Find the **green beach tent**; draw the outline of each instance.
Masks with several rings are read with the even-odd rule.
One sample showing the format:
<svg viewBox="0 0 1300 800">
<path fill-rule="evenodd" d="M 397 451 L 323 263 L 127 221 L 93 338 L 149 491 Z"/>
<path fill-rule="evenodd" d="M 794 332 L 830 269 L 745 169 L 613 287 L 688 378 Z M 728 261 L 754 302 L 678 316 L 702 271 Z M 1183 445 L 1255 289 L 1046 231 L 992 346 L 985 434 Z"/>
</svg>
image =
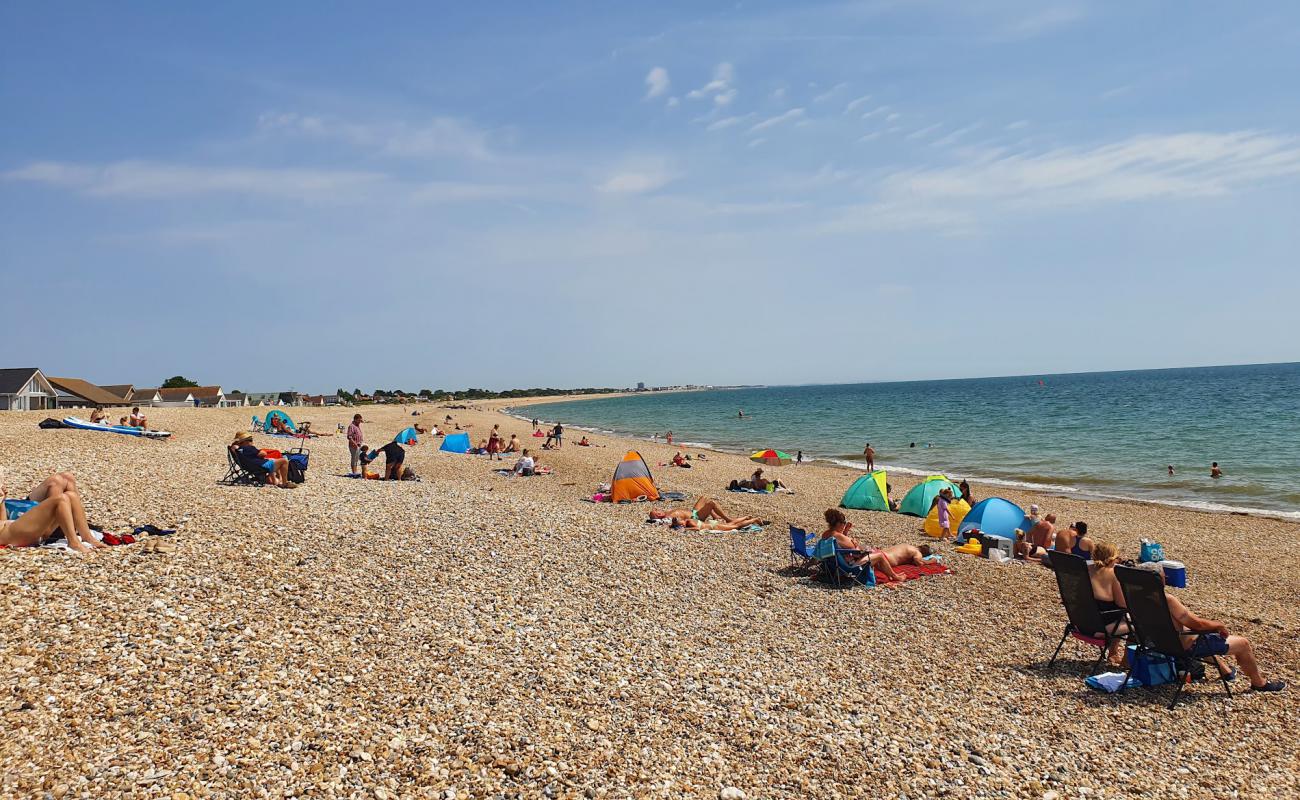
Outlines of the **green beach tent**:
<svg viewBox="0 0 1300 800">
<path fill-rule="evenodd" d="M 886 470 L 877 470 L 861 476 L 848 488 L 839 506 L 845 508 L 878 511 L 889 511 L 887 492 Z"/>
<path fill-rule="evenodd" d="M 943 488 L 950 488 L 956 498 L 961 496 L 960 489 L 943 475 L 932 475 L 927 477 L 920 483 L 910 489 L 903 498 L 900 505 L 900 513 L 923 518 L 927 516 L 935 498 Z"/>
</svg>

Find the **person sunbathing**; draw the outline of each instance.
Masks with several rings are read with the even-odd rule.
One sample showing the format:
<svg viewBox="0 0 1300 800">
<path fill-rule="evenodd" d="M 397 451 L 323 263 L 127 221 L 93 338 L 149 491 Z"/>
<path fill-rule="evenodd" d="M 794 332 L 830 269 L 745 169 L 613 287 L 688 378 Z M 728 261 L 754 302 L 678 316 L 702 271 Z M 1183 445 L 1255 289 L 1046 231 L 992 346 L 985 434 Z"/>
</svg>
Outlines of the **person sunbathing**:
<svg viewBox="0 0 1300 800">
<path fill-rule="evenodd" d="M 690 468 L 691 466 L 684 457 L 681 451 L 678 451 L 670 462 L 673 466 L 685 468 Z"/>
<path fill-rule="evenodd" d="M 102 405 L 96 405 L 91 414 L 90 421 L 92 423 L 100 423 L 107 424 L 107 416 L 103 409 Z"/>
<path fill-rule="evenodd" d="M 95 538 L 89 527 L 84 510 L 76 493 L 61 492 L 57 494 L 49 494 L 15 520 L 0 519 L 0 544 L 12 547 L 35 547 L 50 539 L 56 530 L 61 530 L 70 548 L 80 554 L 107 547 Z M 3 508 L 7 489 L 0 484 L 0 508 Z"/>
<path fill-rule="evenodd" d="M 1056 518 L 1055 514 L 1047 514 L 1043 519 L 1037 520 L 1024 535 L 1023 541 L 1017 542 L 1015 548 L 1016 555 L 1029 559 L 1037 561 L 1048 555 L 1054 544 L 1057 534 L 1055 528 Z"/>
<path fill-rule="evenodd" d="M 1190 611 L 1178 598 L 1166 591 L 1165 596 L 1172 620 L 1177 628 L 1184 633 L 1182 637 L 1184 645 L 1192 656 L 1200 658 L 1213 657 L 1220 674 L 1230 681 L 1236 674 L 1220 662 L 1219 656 L 1232 655 L 1250 680 L 1250 690 L 1256 692 L 1281 692 L 1287 685 L 1281 680 L 1266 680 L 1259 667 L 1250 641 L 1244 636 L 1231 634 L 1223 623 L 1217 620 L 1202 618 Z M 1121 592 L 1116 596 L 1123 605 L 1123 597 Z M 1162 578 L 1164 572 L 1158 571 Z"/>
<path fill-rule="evenodd" d="M 1092 589 L 1103 623 L 1111 634 L 1125 634 L 1129 632 L 1124 609 L 1121 604 L 1123 596 L 1121 587 L 1114 571 L 1118 560 L 1118 548 L 1110 542 L 1098 542 L 1093 545 L 1092 552 L 1093 561 L 1088 567 Z M 1117 668 L 1124 668 L 1125 639 L 1117 638 L 1111 642 L 1107 652 L 1109 666 Z M 1054 521 L 1053 516 L 1049 514 L 1045 519 Z"/>
<path fill-rule="evenodd" d="M 749 524 L 765 525 L 769 523 L 757 517 L 748 516 L 734 517 L 727 515 L 715 500 L 705 497 L 700 497 L 692 509 L 679 508 L 666 511 L 653 510 L 648 513 L 651 520 L 704 521 L 714 520 L 726 523 L 740 523 L 742 527 Z"/>
<path fill-rule="evenodd" d="M 726 532 L 739 530 L 753 525 L 757 526 L 761 523 L 755 518 L 746 517 L 730 522 L 711 520 L 684 519 L 674 518 L 669 527 L 676 530 L 689 530 Z"/>
<path fill-rule="evenodd" d="M 536 465 L 536 461 L 530 454 L 529 449 L 524 449 L 520 457 L 515 464 L 512 471 L 515 475 L 524 476 L 531 476 L 535 474 Z"/>
<path fill-rule="evenodd" d="M 281 488 L 296 488 L 297 484 L 288 480 L 288 459 L 281 456 L 274 455 L 269 451 L 258 448 L 252 444 L 253 436 L 243 431 L 238 431 L 230 447 L 240 464 L 249 471 L 256 473 L 258 468 L 266 473 L 265 478 L 266 483 Z"/>
<path fill-rule="evenodd" d="M 277 415 L 270 417 L 271 432 L 274 433 L 287 435 L 291 435 L 293 433 L 288 430 L 284 417 Z"/>
<path fill-rule="evenodd" d="M 821 539 L 834 539 L 838 550 L 842 552 L 845 561 L 851 565 L 860 567 L 868 565 L 883 572 L 889 581 L 900 581 L 904 578 L 893 570 L 895 563 L 883 550 L 876 548 L 864 547 L 849 535 L 853 525 L 839 509 L 832 508 L 823 513 L 828 529 L 821 534 Z M 920 548 L 910 548 L 920 553 Z M 906 545 L 899 545 L 895 547 L 910 547 Z M 909 561 L 902 563 L 912 563 L 908 554 Z"/>
<path fill-rule="evenodd" d="M 126 424 L 132 427 L 137 427 L 143 429 L 147 429 L 147 418 L 141 412 L 139 407 L 134 406 Z"/>
<path fill-rule="evenodd" d="M 1092 560 L 1093 540 L 1087 536 L 1088 527 L 1086 522 L 1076 522 L 1067 529 L 1057 532 L 1054 550 L 1061 552 L 1067 552 L 1085 559 Z"/>
<path fill-rule="evenodd" d="M 518 438 L 516 434 L 511 434 L 510 438 L 503 451 L 503 453 L 519 453 L 521 448 Z"/>
<path fill-rule="evenodd" d="M 584 435 L 577 444 L 584 447 L 591 446 L 590 442 L 585 435 Z"/>
</svg>

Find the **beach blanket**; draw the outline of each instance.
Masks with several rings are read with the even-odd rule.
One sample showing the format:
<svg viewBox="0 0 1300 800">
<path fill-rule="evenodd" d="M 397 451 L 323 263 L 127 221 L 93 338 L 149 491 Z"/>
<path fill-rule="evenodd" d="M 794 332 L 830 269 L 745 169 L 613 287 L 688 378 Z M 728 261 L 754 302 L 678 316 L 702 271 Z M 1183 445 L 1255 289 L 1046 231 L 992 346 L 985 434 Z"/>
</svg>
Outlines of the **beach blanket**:
<svg viewBox="0 0 1300 800">
<path fill-rule="evenodd" d="M 926 576 L 953 573 L 953 569 L 947 565 L 939 563 L 928 563 L 922 566 L 910 565 L 903 565 L 894 568 L 894 572 L 902 576 L 904 581 L 911 580 Z M 878 584 L 890 582 L 883 572 L 876 570 L 876 579 Z"/>
<path fill-rule="evenodd" d="M 776 493 L 773 491 L 760 490 L 744 487 L 739 487 L 734 489 L 728 488 L 727 491 L 734 492 L 743 493 L 762 494 L 766 495 Z"/>
</svg>

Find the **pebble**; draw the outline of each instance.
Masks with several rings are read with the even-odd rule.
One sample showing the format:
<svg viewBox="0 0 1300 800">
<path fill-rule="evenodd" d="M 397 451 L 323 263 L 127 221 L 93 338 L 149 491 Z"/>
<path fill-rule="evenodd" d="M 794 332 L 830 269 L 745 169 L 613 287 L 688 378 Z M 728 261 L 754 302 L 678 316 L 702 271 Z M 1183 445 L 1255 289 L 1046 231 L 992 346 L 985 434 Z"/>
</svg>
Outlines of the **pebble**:
<svg viewBox="0 0 1300 800">
<path fill-rule="evenodd" d="M 0 796 L 127 797 L 514 797 L 853 797 L 868 774 L 881 797 L 1080 797 L 1082 784 L 1153 796 L 1290 796 L 1294 787 L 1293 719 L 1300 717 L 1300 693 L 1237 697 L 1230 715 L 1214 686 L 1189 686 L 1196 705 L 1169 714 L 1160 703 L 1110 702 L 1081 688 L 1083 646 L 1067 641 L 1060 667 L 1041 670 L 1064 624 L 1054 582 L 1046 569 L 992 564 L 939 549 L 959 573 L 888 589 L 831 591 L 788 572 L 788 524 L 812 529 L 853 479 L 852 471 L 815 464 L 775 470 L 797 495 L 730 495 L 718 489 L 753 470 L 746 458 L 717 453 L 688 471 L 657 467 L 676 450 L 638 442 L 660 486 L 718 497 L 724 508 L 774 520 L 763 534 L 682 534 L 643 523 L 647 505 L 613 506 L 582 502 L 631 445 L 594 433 L 601 448 L 570 448 L 542 454 L 559 473 L 551 478 L 499 479 L 486 461 L 416 445 L 407 457 L 424 482 L 389 484 L 339 478 L 348 458 L 341 436 L 314 440 L 308 482 L 293 491 L 220 486 L 223 441 L 248 422 L 246 410 L 154 409 L 175 439 L 163 443 L 34 426 L 44 416 L 0 411 L 0 458 L 8 487 L 34 486 L 48 466 L 76 472 L 92 519 L 122 530 L 130 517 L 183 530 L 77 560 L 49 550 L 0 550 L 0 668 L 10 677 L 0 709 L 6 745 L 27 757 L 5 762 Z M 1300 661 L 1300 617 L 1290 591 L 1300 556 L 1268 544 L 1298 538 L 1295 523 L 1035 495 L 976 483 L 975 492 L 1042 504 L 1133 551 L 1140 536 L 1153 535 L 1196 572 L 1182 595 L 1193 609 L 1240 631 L 1251 614 L 1271 623 L 1249 632 L 1269 673 Z M 849 510 L 855 535 L 873 545 L 922 540 L 913 518 Z M 379 440 L 410 424 L 396 408 L 366 408 L 368 438 Z M 1208 718 L 1222 752 L 1211 760 L 1182 745 L 1202 738 Z M 303 409 L 328 431 L 349 409 Z M 478 430 L 500 416 L 454 411 Z M 1215 556 L 1225 540 L 1242 559 L 1228 566 Z M 527 436 L 530 427 L 506 419 L 502 428 Z M 914 479 L 891 474 L 897 495 Z M 1072 742 L 1068 763 L 1056 753 L 1061 740 Z M 1017 598 L 1014 624 L 1007 617 L 1007 597 Z"/>
</svg>

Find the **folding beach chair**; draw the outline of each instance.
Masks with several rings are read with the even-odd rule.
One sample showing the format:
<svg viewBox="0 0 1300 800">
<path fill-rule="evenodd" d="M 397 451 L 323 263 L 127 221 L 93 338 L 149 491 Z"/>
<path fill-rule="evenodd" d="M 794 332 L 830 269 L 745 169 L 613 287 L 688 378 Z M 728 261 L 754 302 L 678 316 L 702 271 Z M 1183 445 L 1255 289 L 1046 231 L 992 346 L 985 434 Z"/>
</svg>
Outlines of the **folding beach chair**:
<svg viewBox="0 0 1300 800">
<path fill-rule="evenodd" d="M 1086 559 L 1065 552 L 1053 555 L 1052 564 L 1062 602 L 1068 618 L 1062 637 L 1045 669 L 1051 669 L 1057 659 L 1066 639 L 1071 637 L 1100 649 L 1099 653 L 1088 674 L 1095 674 L 1108 649 L 1114 641 L 1128 638 L 1128 634 L 1112 632 L 1112 628 L 1126 627 L 1127 613 L 1107 625 L 1093 592 Z"/>
<path fill-rule="evenodd" d="M 815 553 L 816 537 L 803 529 L 790 525 L 791 542 L 790 547 L 790 564 L 792 568 L 799 567 L 806 569 L 811 568 L 817 559 Z"/>
<path fill-rule="evenodd" d="M 818 540 L 814 556 L 820 561 L 823 570 L 833 581 L 837 588 L 843 586 L 846 580 L 849 586 L 858 585 L 870 588 L 876 586 L 875 573 L 869 562 L 861 566 L 850 564 L 845 557 L 861 554 L 865 551 L 838 548 L 833 538 Z"/>
<path fill-rule="evenodd" d="M 1161 575 L 1148 570 L 1119 566 L 1115 571 L 1124 594 L 1133 631 L 1130 641 L 1136 648 L 1133 661 L 1142 656 L 1151 655 L 1168 659 L 1173 664 L 1176 689 L 1168 709 L 1175 708 L 1186 683 L 1190 679 L 1195 662 L 1202 661 L 1218 670 L 1218 663 L 1214 656 L 1199 657 L 1191 654 L 1183 639 L 1183 635 L 1190 632 L 1178 630 L 1171 616 Z M 1231 698 L 1231 688 L 1225 676 L 1220 671 L 1219 676 L 1228 697 Z M 1134 670 L 1131 662 L 1125 683 Z"/>
<path fill-rule="evenodd" d="M 269 472 L 260 465 L 244 465 L 238 458 L 232 449 L 228 447 L 226 450 L 228 458 L 228 470 L 224 478 L 217 482 L 221 485 L 233 486 L 238 485 L 245 485 L 260 486 L 265 485 Z"/>
</svg>

